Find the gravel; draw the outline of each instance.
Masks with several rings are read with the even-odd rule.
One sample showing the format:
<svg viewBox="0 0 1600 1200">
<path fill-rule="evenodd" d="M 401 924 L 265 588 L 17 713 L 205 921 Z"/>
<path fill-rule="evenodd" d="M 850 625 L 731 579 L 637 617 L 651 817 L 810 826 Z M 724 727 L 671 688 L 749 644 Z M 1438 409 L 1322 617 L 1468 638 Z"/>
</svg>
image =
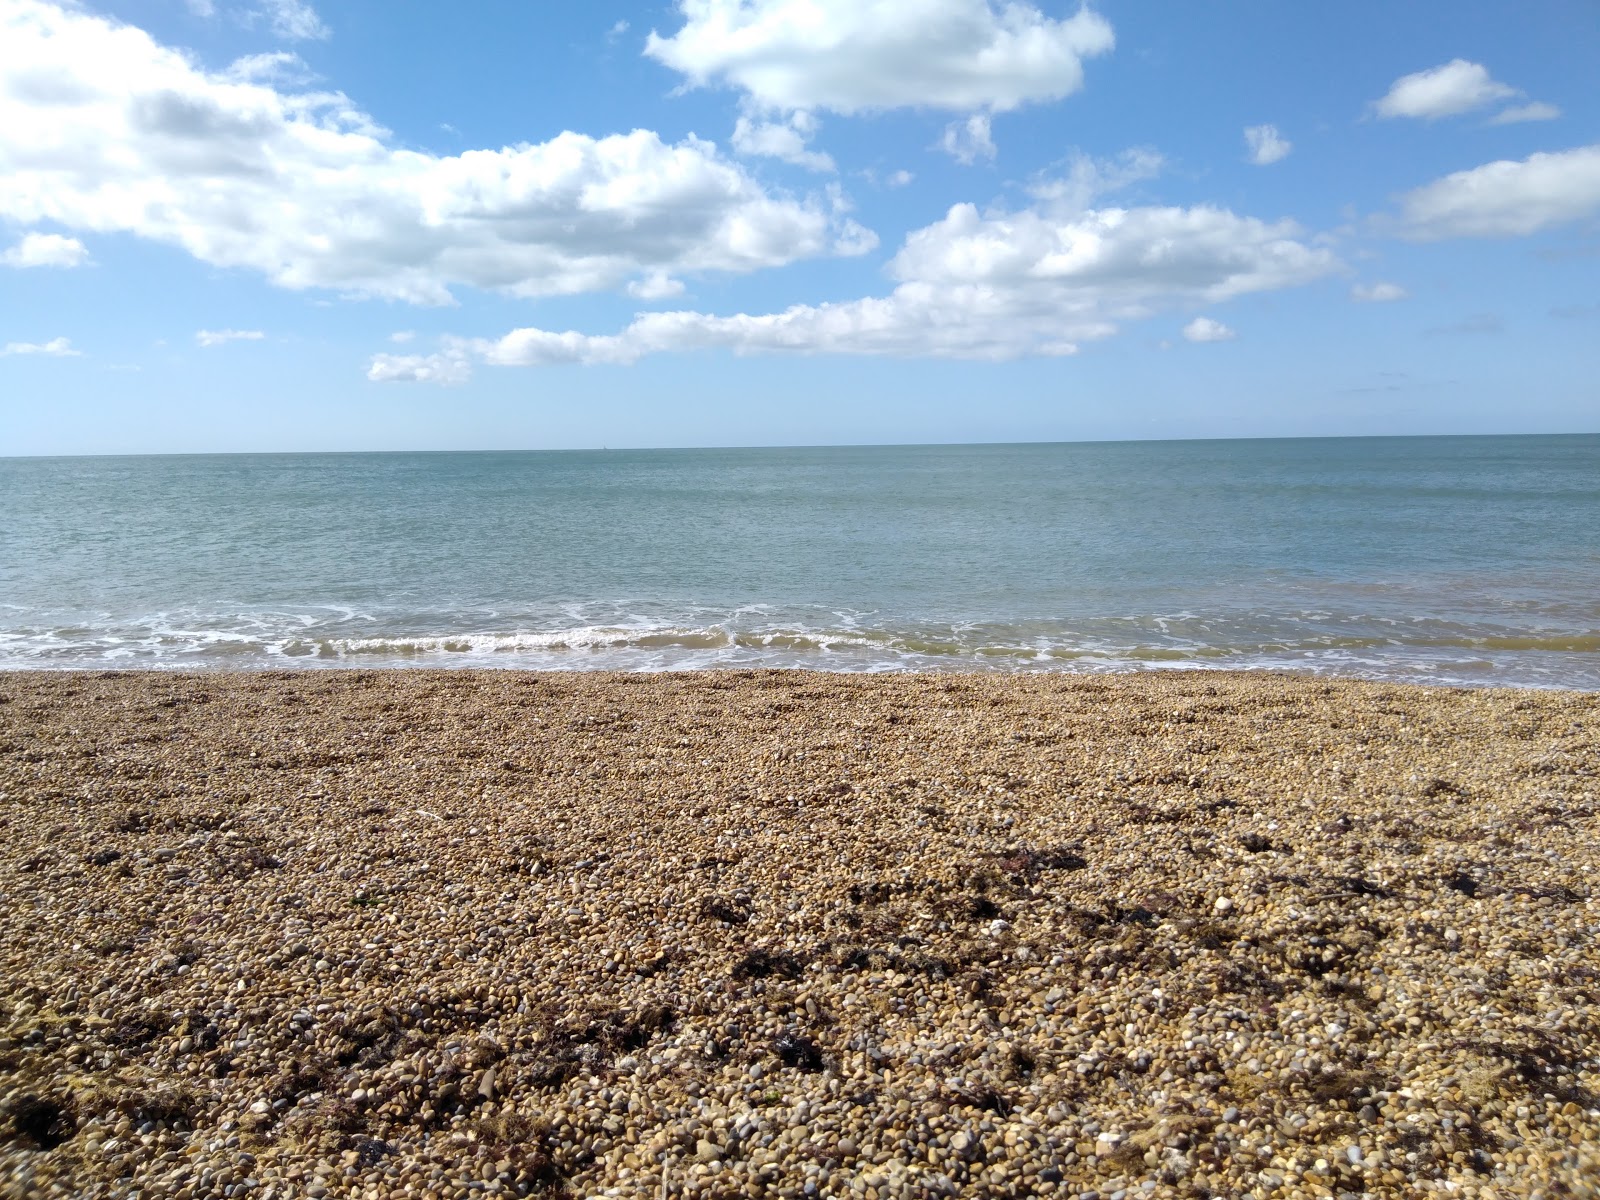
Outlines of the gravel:
<svg viewBox="0 0 1600 1200">
<path fill-rule="evenodd" d="M 1256 674 L 849 676 L 779 671 L 629 675 L 406 671 L 251 674 L 0 673 L 0 1196 L 452 1198 L 541 1194 L 659 1196 L 1495 1197 L 1600 1195 L 1600 950 L 1596 947 L 1600 697 L 1572 693 L 1433 689 Z"/>
</svg>

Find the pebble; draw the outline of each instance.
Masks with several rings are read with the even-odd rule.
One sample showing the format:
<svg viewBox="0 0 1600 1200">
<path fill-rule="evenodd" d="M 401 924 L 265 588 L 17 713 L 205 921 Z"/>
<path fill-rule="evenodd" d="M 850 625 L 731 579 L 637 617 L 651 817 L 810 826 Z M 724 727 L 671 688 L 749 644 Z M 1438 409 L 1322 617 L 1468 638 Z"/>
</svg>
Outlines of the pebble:
<svg viewBox="0 0 1600 1200">
<path fill-rule="evenodd" d="M 0 1126 L 0 1194 L 460 1199 L 555 1187 L 574 1195 L 1050 1195 L 1175 1200 L 1203 1186 L 1212 1195 L 1581 1195 L 1600 1170 L 1591 882 L 1600 863 L 1596 697 L 1197 672 L 1111 677 L 841 676 L 760 672 L 642 676 L 357 670 L 254 675 L 0 674 Z M 60 1146 L 40 1150 L 17 1113 L 65 1114 Z M 1265 828 L 1272 853 L 1238 851 Z"/>
</svg>

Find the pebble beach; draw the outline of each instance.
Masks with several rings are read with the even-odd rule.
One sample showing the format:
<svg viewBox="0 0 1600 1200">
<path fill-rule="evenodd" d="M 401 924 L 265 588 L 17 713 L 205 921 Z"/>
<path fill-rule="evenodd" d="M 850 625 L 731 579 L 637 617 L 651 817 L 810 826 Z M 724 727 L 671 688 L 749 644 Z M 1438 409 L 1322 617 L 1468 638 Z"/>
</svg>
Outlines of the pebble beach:
<svg viewBox="0 0 1600 1200">
<path fill-rule="evenodd" d="M 0 673 L 0 1196 L 437 1200 L 498 1196 L 910 1197 L 1556 1197 L 1600 1195 L 1600 904 L 1600 696 L 1576 692 L 1448 689 L 1260 674 L 845 675 L 783 671 L 646 674 L 313 670 L 276 673 Z"/>
</svg>

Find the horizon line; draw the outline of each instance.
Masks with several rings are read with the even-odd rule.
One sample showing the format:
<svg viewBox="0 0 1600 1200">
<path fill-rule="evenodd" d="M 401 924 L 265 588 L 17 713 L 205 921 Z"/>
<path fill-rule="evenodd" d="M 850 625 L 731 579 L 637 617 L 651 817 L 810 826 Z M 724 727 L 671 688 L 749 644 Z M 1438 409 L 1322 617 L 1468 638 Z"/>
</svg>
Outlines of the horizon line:
<svg viewBox="0 0 1600 1200">
<path fill-rule="evenodd" d="M 1551 432 L 1242 435 L 1222 436 L 1089 438 L 976 441 L 771 443 L 757 444 L 597 446 L 435 449 L 421 448 L 288 450 L 99 451 L 93 452 L 0 454 L 0 461 L 36 459 L 321 456 L 449 454 L 470 455 L 541 454 L 577 454 L 716 451 L 855 449 L 912 449 L 945 447 L 1102 445 L 1213 442 L 1334 441 L 1388 441 L 1432 439 L 1600 437 L 1600 429 Z"/>
</svg>

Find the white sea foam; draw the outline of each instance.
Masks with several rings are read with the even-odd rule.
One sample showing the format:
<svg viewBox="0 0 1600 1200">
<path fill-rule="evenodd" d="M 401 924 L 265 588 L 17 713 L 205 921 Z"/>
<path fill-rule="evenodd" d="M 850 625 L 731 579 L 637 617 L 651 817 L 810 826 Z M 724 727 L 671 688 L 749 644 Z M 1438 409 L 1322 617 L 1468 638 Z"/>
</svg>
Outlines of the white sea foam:
<svg viewBox="0 0 1600 1200">
<path fill-rule="evenodd" d="M 880 615 L 820 608 L 802 612 L 755 604 L 718 611 L 694 605 L 682 611 L 691 620 L 653 621 L 641 605 L 608 606 L 624 620 L 594 621 L 594 605 L 561 605 L 544 627 L 489 628 L 478 623 L 509 614 L 481 610 L 369 613 L 348 605 L 215 613 L 165 612 L 122 622 L 105 616 L 66 625 L 13 627 L 0 632 L 0 668 L 227 668 L 367 666 L 472 666 L 538 669 L 674 670 L 771 666 L 853 671 L 952 670 L 1093 672 L 1186 669 L 1256 669 L 1461 684 L 1600 687 L 1600 632 L 1512 629 L 1352 614 L 1254 613 L 1208 618 L 1189 612 L 1111 619 L 1024 622 L 889 623 Z"/>
</svg>

